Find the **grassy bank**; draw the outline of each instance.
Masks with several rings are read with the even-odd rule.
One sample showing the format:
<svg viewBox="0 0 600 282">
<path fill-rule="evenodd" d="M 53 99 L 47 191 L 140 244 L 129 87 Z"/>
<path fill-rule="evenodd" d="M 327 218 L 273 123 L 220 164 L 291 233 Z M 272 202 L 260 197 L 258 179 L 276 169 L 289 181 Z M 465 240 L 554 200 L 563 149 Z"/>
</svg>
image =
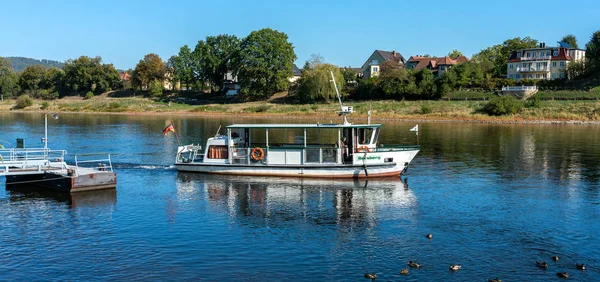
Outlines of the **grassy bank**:
<svg viewBox="0 0 600 282">
<path fill-rule="evenodd" d="M 513 115 L 496 117 L 485 114 L 480 111 L 487 101 L 402 101 L 387 100 L 383 101 L 349 101 L 345 104 L 354 106 L 354 117 L 365 117 L 370 108 L 375 118 L 396 119 L 447 120 L 510 122 L 547 120 L 556 121 L 600 121 L 600 101 L 590 100 L 573 101 L 551 100 L 543 100 L 528 108 L 524 108 L 520 113 Z M 19 110 L 29 112 L 42 111 L 71 112 L 118 113 L 168 113 L 202 115 L 215 115 L 219 114 L 293 116 L 316 117 L 334 117 L 339 109 L 338 103 L 320 104 L 285 104 L 275 101 L 280 99 L 275 99 L 270 101 L 235 103 L 231 102 L 226 104 L 216 103 L 193 105 L 182 102 L 158 102 L 148 98 L 138 97 L 122 97 L 118 98 L 103 95 L 88 99 L 77 97 L 69 97 L 51 101 L 47 101 L 47 108 L 42 110 L 43 100 L 36 100 L 32 106 Z M 6 100 L 0 103 L 0 111 L 11 111 L 15 104 L 15 100 Z"/>
</svg>

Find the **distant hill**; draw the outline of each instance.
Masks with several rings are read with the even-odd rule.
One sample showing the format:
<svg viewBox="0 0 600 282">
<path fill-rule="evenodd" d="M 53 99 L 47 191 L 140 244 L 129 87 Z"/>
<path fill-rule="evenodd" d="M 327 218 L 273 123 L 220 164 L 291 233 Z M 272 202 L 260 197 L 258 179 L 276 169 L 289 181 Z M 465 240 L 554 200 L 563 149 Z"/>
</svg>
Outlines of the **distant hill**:
<svg viewBox="0 0 600 282">
<path fill-rule="evenodd" d="M 26 67 L 34 65 L 42 65 L 46 67 L 51 67 L 62 68 L 64 64 L 63 62 L 56 61 L 43 59 L 39 60 L 31 58 L 19 57 L 5 57 L 10 60 L 11 66 L 13 68 L 15 72 L 19 72 L 23 71 Z"/>
</svg>

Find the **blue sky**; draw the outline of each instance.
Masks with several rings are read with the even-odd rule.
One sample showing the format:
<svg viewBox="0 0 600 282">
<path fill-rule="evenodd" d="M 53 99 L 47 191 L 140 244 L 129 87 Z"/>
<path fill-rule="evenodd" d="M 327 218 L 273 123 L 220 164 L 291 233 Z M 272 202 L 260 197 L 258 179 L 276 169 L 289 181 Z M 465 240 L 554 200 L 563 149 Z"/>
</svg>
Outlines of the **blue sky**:
<svg viewBox="0 0 600 282">
<path fill-rule="evenodd" d="M 198 41 L 209 35 L 228 34 L 244 37 L 252 31 L 268 27 L 287 33 L 298 58 L 296 62 L 300 67 L 313 53 L 322 55 L 327 62 L 342 66 L 360 67 L 375 49 L 396 50 L 407 58 L 412 55 L 427 53 L 442 56 L 455 48 L 469 56 L 489 46 L 500 43 L 509 38 L 530 36 L 553 46 L 563 35 L 571 33 L 577 36 L 580 47 L 584 46 L 593 32 L 600 29 L 600 0 L 563 1 L 550 0 L 542 1 L 483 1 L 479 0 L 451 1 L 365 1 L 326 1 L 273 1 L 202 1 L 140 1 L 136 0 L 76 1 L 47 1 L 7 0 L 0 3 L 0 56 L 19 56 L 63 61 L 83 55 L 97 56 L 121 69 L 134 68 L 136 63 L 147 53 L 156 53 L 166 60 L 185 44 L 193 48 Z"/>
</svg>

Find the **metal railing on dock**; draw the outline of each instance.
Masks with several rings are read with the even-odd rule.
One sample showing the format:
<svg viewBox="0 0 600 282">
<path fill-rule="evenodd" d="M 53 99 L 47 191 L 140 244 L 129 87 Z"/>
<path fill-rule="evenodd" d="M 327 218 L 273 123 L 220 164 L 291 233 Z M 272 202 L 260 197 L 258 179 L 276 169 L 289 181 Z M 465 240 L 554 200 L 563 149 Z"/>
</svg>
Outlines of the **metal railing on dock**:
<svg viewBox="0 0 600 282">
<path fill-rule="evenodd" d="M 70 173 L 79 174 L 79 170 L 83 168 L 84 169 L 91 169 L 99 171 L 108 171 L 112 172 L 113 170 L 112 164 L 111 157 L 109 153 L 91 153 L 87 154 L 79 154 L 74 156 L 75 164 L 75 171 Z M 105 155 L 105 158 L 101 157 Z"/>
<path fill-rule="evenodd" d="M 46 171 L 66 168 L 66 164 L 63 157 L 67 154 L 67 150 L 53 150 L 41 148 L 28 148 L 26 149 L 16 148 L 10 149 L 0 149 L 0 175 L 7 175 L 30 174 L 43 173 Z"/>
</svg>

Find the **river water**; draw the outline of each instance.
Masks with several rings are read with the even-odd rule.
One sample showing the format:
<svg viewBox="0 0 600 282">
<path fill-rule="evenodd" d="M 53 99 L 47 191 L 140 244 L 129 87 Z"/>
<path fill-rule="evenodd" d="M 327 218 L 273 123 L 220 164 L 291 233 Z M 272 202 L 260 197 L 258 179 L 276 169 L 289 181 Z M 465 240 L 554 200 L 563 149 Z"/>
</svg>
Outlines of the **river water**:
<svg viewBox="0 0 600 282">
<path fill-rule="evenodd" d="M 174 135 L 164 137 L 160 132 L 171 119 L 183 143 L 203 141 L 216 133 L 219 126 L 234 123 L 297 123 L 318 121 L 227 117 L 61 114 L 59 120 L 49 119 L 49 146 L 54 149 L 67 149 L 71 158 L 77 153 L 110 152 L 118 177 L 117 190 L 68 194 L 25 188 L 17 190 L 0 189 L 0 280 L 185 280 L 220 281 L 370 281 L 362 276 L 373 271 L 379 281 L 483 281 L 498 277 L 505 281 L 557 281 L 556 272 L 567 271 L 572 281 L 600 281 L 600 127 L 591 125 L 548 125 L 534 124 L 512 125 L 457 123 L 421 123 L 419 140 L 422 148 L 406 174 L 399 179 L 342 181 L 210 176 L 176 172 L 172 166 L 177 143 Z M 41 147 L 40 138 L 44 133 L 42 114 L 1 113 L 0 145 L 14 146 L 16 138 L 25 138 L 25 147 Z M 412 122 L 386 122 L 379 140 L 384 144 L 411 144 L 416 142 Z M 423 265 L 405 276 L 399 274 L 410 259 Z M 550 265 L 547 271 L 536 267 L 535 261 L 546 261 Z M 461 271 L 449 272 L 449 264 L 462 264 Z M 575 263 L 585 263 L 588 271 L 575 270 Z M 554 254 L 560 258 L 557 263 L 550 259 Z M 431 241 L 424 236 L 429 233 L 433 234 Z"/>
</svg>

